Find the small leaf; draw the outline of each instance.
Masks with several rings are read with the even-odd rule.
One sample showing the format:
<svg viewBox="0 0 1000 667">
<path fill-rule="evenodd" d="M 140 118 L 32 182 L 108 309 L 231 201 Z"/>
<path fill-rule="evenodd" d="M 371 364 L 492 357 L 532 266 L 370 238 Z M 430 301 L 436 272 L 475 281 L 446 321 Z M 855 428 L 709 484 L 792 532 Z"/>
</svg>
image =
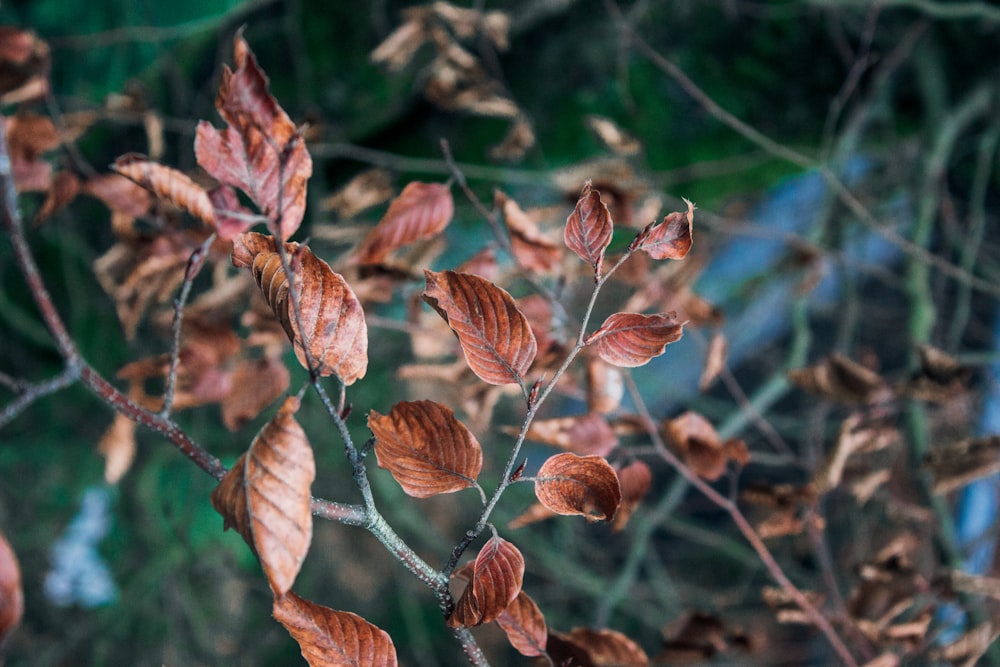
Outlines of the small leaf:
<svg viewBox="0 0 1000 667">
<path fill-rule="evenodd" d="M 728 345 L 727 340 L 724 334 L 720 332 L 714 335 L 710 341 L 704 367 L 699 382 L 699 391 L 705 392 L 725 368 Z"/>
<path fill-rule="evenodd" d="M 526 318 L 518 309 L 510 294 L 488 281 L 475 275 L 446 271 L 436 273 L 425 269 L 426 287 L 423 297 L 447 322 L 458 337 L 468 365 L 479 378 L 490 384 L 521 383 L 537 352 L 537 343 Z"/>
<path fill-rule="evenodd" d="M 587 406 L 590 411 L 606 415 L 612 413 L 618 409 L 624 396 L 625 388 L 623 373 L 620 368 L 606 362 L 598 357 L 591 356 L 587 359 L 586 372 L 586 384 Z"/>
<path fill-rule="evenodd" d="M 1000 436 L 995 435 L 986 437 L 969 438 L 933 447 L 925 459 L 924 466 L 931 474 L 934 479 L 933 491 L 937 494 L 945 494 L 968 485 L 978 479 L 1000 472 Z"/>
<path fill-rule="evenodd" d="M 520 207 L 517 202 L 498 190 L 495 194 L 495 202 L 502 212 L 509 231 L 513 254 L 521 266 L 530 271 L 542 273 L 551 272 L 558 268 L 562 253 L 560 246 L 543 236 L 537 225 Z"/>
<path fill-rule="evenodd" d="M 469 584 L 457 602 L 455 609 L 447 620 L 448 626 L 453 628 L 478 626 L 496 619 L 517 597 L 521 589 L 524 571 L 524 560 L 518 549 L 507 540 L 494 536 L 482 549 L 477 556 Z"/>
<path fill-rule="evenodd" d="M 130 153 L 118 158 L 112 166 L 113 170 L 145 188 L 161 199 L 165 200 L 182 209 L 209 226 L 214 227 L 216 223 L 212 204 L 206 191 L 189 177 L 180 171 L 153 161 L 140 154 Z"/>
<path fill-rule="evenodd" d="M 290 376 L 287 366 L 279 359 L 267 357 L 262 359 L 241 359 L 232 371 L 230 383 L 231 388 L 221 402 L 223 423 L 231 431 L 237 431 L 245 424 L 258 416 L 260 412 L 285 392 L 290 384 Z"/>
<path fill-rule="evenodd" d="M 574 628 L 567 636 L 579 646 L 585 647 L 593 664 L 597 667 L 647 667 L 649 663 L 649 658 L 640 646 L 620 632 L 608 629 L 594 630 L 586 628 Z"/>
<path fill-rule="evenodd" d="M 20 567 L 15 552 L 5 537 L 3 533 L 0 533 L 0 647 L 5 639 L 19 624 L 24 612 L 24 595 Z"/>
<path fill-rule="evenodd" d="M 334 610 L 304 599 L 290 591 L 274 599 L 273 614 L 300 646 L 302 654 L 311 667 L 359 667 L 366 666 L 395 667 L 398 663 L 393 642 L 386 632 L 353 613 Z"/>
<path fill-rule="evenodd" d="M 646 364 L 653 358 L 663 353 L 666 345 L 681 339 L 683 324 L 675 323 L 673 314 L 646 315 L 635 313 L 616 313 L 607 318 L 599 329 L 586 338 L 585 345 L 595 344 L 597 354 L 606 362 L 621 367 L 634 367 Z"/>
<path fill-rule="evenodd" d="M 582 259 L 593 265 L 596 275 L 600 275 L 604 253 L 612 238 L 613 224 L 607 205 L 601 199 L 600 192 L 592 188 L 589 180 L 585 185 L 574 210 L 567 219 L 564 235 L 565 244 Z"/>
<path fill-rule="evenodd" d="M 891 389 L 886 381 L 877 373 L 865 366 L 850 359 L 839 353 L 834 353 L 813 366 L 788 371 L 788 381 L 806 390 L 834 400 L 849 404 L 874 403 L 891 395 Z"/>
<path fill-rule="evenodd" d="M 744 442 L 735 439 L 722 442 L 717 432 L 710 422 L 701 415 L 692 411 L 687 411 L 674 419 L 666 421 L 661 425 L 661 431 L 665 439 L 671 443 L 689 467 L 699 476 L 710 481 L 716 481 L 725 473 L 727 462 L 731 459 L 744 466 L 749 460 L 749 453 Z"/>
<path fill-rule="evenodd" d="M 226 528 L 234 527 L 254 550 L 260 561 L 272 589 L 279 598 L 291 588 L 308 551 L 312 539 L 311 484 L 315 477 L 315 466 L 312 450 L 301 427 L 294 418 L 300 402 L 294 397 L 288 397 L 277 415 L 259 433 L 248 450 L 227 474 L 212 494 L 213 507 L 223 516 Z"/>
<path fill-rule="evenodd" d="M 300 332 L 289 291 L 287 278 L 273 238 L 248 231 L 234 240 L 232 261 L 235 266 L 249 268 L 262 293 L 295 347 L 296 356 L 304 368 L 309 368 L 308 348 L 316 365 L 315 372 L 322 376 L 335 374 L 348 386 L 365 375 L 368 361 L 367 326 L 361 304 L 343 277 L 332 270 L 328 264 L 314 255 L 309 249 L 294 243 L 284 244 L 291 262 L 299 267 L 295 272 L 299 294 L 301 322 L 304 332 Z"/>
<path fill-rule="evenodd" d="M 687 212 L 674 212 L 667 215 L 661 223 L 642 233 L 644 237 L 638 248 L 645 252 L 654 259 L 670 259 L 679 260 L 686 257 L 692 245 L 692 233 L 694 204 L 685 199 L 688 208 Z"/>
<path fill-rule="evenodd" d="M 421 498 L 458 491 L 473 485 L 482 467 L 482 451 L 474 435 L 457 419 L 449 408 L 433 400 L 397 403 L 386 416 L 372 410 L 367 423 L 376 437 L 375 452 L 379 466 L 389 470 L 408 495 Z"/>
<path fill-rule="evenodd" d="M 410 182 L 391 204 L 377 226 L 370 231 L 357 251 L 358 262 L 362 264 L 377 264 L 383 261 L 391 251 L 419 240 L 431 238 L 441 232 L 450 222 L 454 213 L 454 202 L 448 185 L 437 183 Z"/>
<path fill-rule="evenodd" d="M 652 473 L 648 465 L 644 461 L 636 460 L 617 471 L 622 492 L 622 500 L 621 505 L 615 517 L 613 529 L 618 532 L 623 529 L 630 517 L 649 491 L 652 485 Z"/>
<path fill-rule="evenodd" d="M 136 451 L 136 442 L 135 437 L 136 423 L 121 413 L 116 413 L 113 421 L 102 436 L 98 446 L 99 451 L 105 459 L 105 465 L 104 476 L 107 483 L 113 485 L 118 483 L 132 465 Z"/>
<path fill-rule="evenodd" d="M 513 601 L 496 619 L 497 623 L 506 634 L 510 643 L 517 651 L 526 656 L 537 656 L 544 655 L 548 636 L 547 626 L 543 615 L 535 602 L 522 590 Z"/>
<path fill-rule="evenodd" d="M 618 440 L 612 429 L 603 416 L 597 413 L 589 413 L 584 415 L 533 421 L 526 435 L 528 439 L 559 447 L 565 450 L 584 455 L 606 456 L 618 446 Z"/>
<path fill-rule="evenodd" d="M 590 129 L 604 145 L 619 156 L 629 156 L 637 154 L 642 148 L 641 144 L 636 138 L 625 131 L 616 123 L 610 119 L 595 115 L 590 115 L 586 120 Z"/>
<path fill-rule="evenodd" d="M 590 520 L 608 520 L 613 517 L 621 502 L 621 490 L 618 477 L 614 470 L 601 456 L 578 456 L 572 453 L 562 453 L 549 458 L 540 468 L 535 478 L 535 492 L 538 500 L 550 510 L 562 515 L 581 515 Z"/>
</svg>

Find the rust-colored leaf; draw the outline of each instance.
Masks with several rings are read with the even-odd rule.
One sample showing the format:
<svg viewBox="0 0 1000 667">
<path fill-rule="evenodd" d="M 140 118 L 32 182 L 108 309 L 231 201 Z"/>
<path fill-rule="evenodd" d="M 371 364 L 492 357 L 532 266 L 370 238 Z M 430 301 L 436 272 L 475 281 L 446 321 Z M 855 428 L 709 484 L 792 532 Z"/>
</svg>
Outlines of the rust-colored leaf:
<svg viewBox="0 0 1000 667">
<path fill-rule="evenodd" d="M 215 217 L 214 226 L 220 238 L 231 241 L 252 227 L 255 223 L 256 218 L 252 211 L 240 203 L 238 196 L 233 188 L 227 185 L 220 185 L 207 192 L 208 197 L 214 210 L 213 212 Z"/>
<path fill-rule="evenodd" d="M 311 447 L 302 428 L 293 417 L 300 404 L 296 397 L 288 397 L 276 416 L 257 435 L 249 449 L 226 475 L 212 494 L 212 504 L 224 518 L 225 528 L 233 527 L 240 533 L 257 554 L 269 583 L 276 596 L 284 595 L 291 587 L 307 554 L 312 538 L 311 485 L 315 475 L 315 465 Z"/>
<path fill-rule="evenodd" d="M 419 240 L 431 238 L 441 232 L 450 222 L 454 213 L 454 202 L 448 185 L 436 183 L 410 182 L 391 204 L 377 226 L 370 231 L 357 251 L 357 261 L 362 264 L 376 264 L 382 262 L 391 251 Z"/>
<path fill-rule="evenodd" d="M 578 645 L 586 648 L 590 658 L 595 667 L 647 667 L 650 659 L 638 644 L 618 631 L 607 629 L 595 630 L 587 628 L 575 628 L 568 633 L 568 637 Z"/>
<path fill-rule="evenodd" d="M 231 431 L 237 431 L 247 422 L 257 417 L 259 413 L 287 390 L 290 382 L 290 375 L 287 367 L 279 359 L 269 357 L 261 359 L 242 359 L 233 370 L 230 379 L 230 391 L 226 394 L 221 403 L 223 423 Z"/>
<path fill-rule="evenodd" d="M 34 224 L 39 224 L 61 210 L 74 200 L 80 189 L 80 181 L 74 174 L 64 171 L 60 171 L 53 176 L 50 187 L 43 203 L 35 217 Z"/>
<path fill-rule="evenodd" d="M 24 601 L 22 581 L 20 567 L 14 550 L 0 531 L 0 647 L 4 639 L 17 627 L 23 615 L 24 609 Z"/>
<path fill-rule="evenodd" d="M 294 346 L 297 357 L 305 369 L 310 367 L 309 354 L 316 367 L 314 371 L 320 375 L 335 374 L 348 386 L 365 375 L 368 361 L 367 326 L 361 304 L 343 277 L 332 270 L 328 264 L 314 255 L 308 248 L 294 243 L 286 243 L 285 247 L 293 267 L 300 304 L 298 320 L 290 297 L 288 281 L 273 238 L 248 231 L 234 240 L 232 261 L 235 266 L 249 268 L 263 294 Z"/>
<path fill-rule="evenodd" d="M 749 460 L 749 453 L 744 442 L 735 439 L 723 442 L 710 422 L 701 415 L 692 411 L 688 411 L 673 419 L 665 421 L 661 426 L 663 436 L 681 456 L 686 464 L 698 475 L 710 481 L 715 481 L 725 473 L 727 462 L 731 459 L 744 466 Z"/>
<path fill-rule="evenodd" d="M 497 623 L 506 634 L 510 643 L 517 651 L 526 656 L 537 656 L 544 655 L 548 635 L 547 626 L 543 615 L 535 602 L 522 590 L 513 601 L 496 619 Z"/>
<path fill-rule="evenodd" d="M 725 368 L 728 345 L 725 335 L 720 332 L 714 335 L 710 341 L 704 367 L 699 382 L 699 390 L 703 392 L 707 390 L 719 375 Z"/>
<path fill-rule="evenodd" d="M 686 257 L 692 245 L 692 233 L 694 205 L 689 201 L 685 199 L 688 208 L 687 212 L 673 212 L 667 215 L 659 224 L 643 230 L 638 237 L 638 248 L 654 259 L 670 259 L 679 260 Z"/>
<path fill-rule="evenodd" d="M 224 67 L 215 107 L 227 124 L 227 129 L 218 130 L 205 120 L 198 124 L 195 148 L 198 164 L 220 182 L 243 190 L 259 209 L 273 224 L 283 240 L 287 240 L 300 226 L 305 211 L 307 182 L 312 172 L 312 162 L 303 140 L 287 114 L 269 93 L 267 76 L 258 68 L 255 58 L 241 32 L 234 39 L 234 71 Z"/>
<path fill-rule="evenodd" d="M 513 530 L 558 516 L 559 515 L 540 503 L 533 503 L 522 513 L 506 524 L 509 529 Z"/>
<path fill-rule="evenodd" d="M 112 422 L 100 439 L 98 447 L 100 453 L 105 459 L 104 477 L 108 484 L 117 484 L 130 468 L 134 460 L 136 449 L 136 442 L 135 438 L 136 424 L 132 420 L 120 413 L 116 413 Z"/>
<path fill-rule="evenodd" d="M 451 409 L 433 400 L 396 403 L 386 416 L 372 410 L 367 422 L 376 438 L 375 449 L 378 465 L 389 470 L 408 495 L 421 498 L 458 491 L 473 486 L 482 466 L 482 451 L 476 438 L 455 416 Z"/>
<path fill-rule="evenodd" d="M 153 161 L 140 154 L 130 153 L 118 158 L 112 166 L 113 170 L 145 188 L 161 199 L 165 200 L 189 213 L 211 227 L 215 227 L 215 217 L 212 204 L 206 191 L 189 177 L 180 171 Z"/>
<path fill-rule="evenodd" d="M 543 235 L 535 223 L 520 207 L 516 201 L 510 198 L 498 189 L 495 194 L 495 204 L 502 212 L 509 231 L 513 254 L 521 266 L 530 271 L 541 273 L 551 272 L 558 268 L 562 253 L 560 246 Z"/>
<path fill-rule="evenodd" d="M 873 370 L 838 353 L 834 353 L 813 366 L 789 371 L 788 378 L 794 384 L 819 395 L 848 404 L 854 404 L 878 402 L 891 394 L 891 390 L 886 381 Z"/>
<path fill-rule="evenodd" d="M 511 543 L 495 535 L 482 549 L 477 556 L 469 584 L 457 602 L 455 609 L 446 621 L 449 627 L 473 627 L 495 620 L 514 601 L 521 589 L 524 571 L 524 560 L 518 549 Z"/>
<path fill-rule="evenodd" d="M 151 204 L 152 200 L 149 192 L 129 179 L 118 174 L 108 173 L 89 179 L 83 184 L 82 192 L 101 200 L 112 210 L 126 214 L 132 217 L 139 217 L 145 215 Z"/>
<path fill-rule="evenodd" d="M 446 271 L 436 273 L 425 269 L 426 287 L 423 297 L 447 322 L 458 337 L 468 365 L 479 378 L 490 384 L 521 383 L 537 352 L 537 343 L 526 318 L 518 309 L 510 294 L 488 281 L 475 275 Z"/>
<path fill-rule="evenodd" d="M 360 667 L 365 666 L 394 667 L 398 664 L 394 645 L 390 636 L 381 629 L 353 613 L 335 610 L 304 599 L 290 591 L 275 598 L 272 613 L 298 643 L 303 656 L 311 667 Z"/>
<path fill-rule="evenodd" d="M 378 168 L 364 171 L 355 176 L 335 193 L 324 198 L 320 203 L 321 210 L 328 211 L 334 211 L 343 219 L 349 219 L 370 208 L 378 205 L 390 199 L 393 193 L 390 173 L 384 169 Z"/>
<path fill-rule="evenodd" d="M 582 259 L 593 265 L 596 275 L 600 275 L 605 251 L 611 241 L 613 229 L 611 215 L 606 204 L 601 199 L 600 192 L 593 188 L 588 180 L 574 209 L 567 219 L 564 235 L 565 244 Z"/>
<path fill-rule="evenodd" d="M 562 515 L 581 515 L 592 521 L 612 519 L 620 504 L 622 496 L 618 477 L 614 470 L 601 456 L 581 456 L 571 453 L 562 453 L 549 458 L 541 467 L 535 477 L 535 492 L 538 500 L 550 510 Z"/>
<path fill-rule="evenodd" d="M 550 631 L 547 638 L 546 651 L 548 657 L 552 663 L 561 667 L 565 665 L 573 667 L 596 667 L 596 663 L 592 661 L 586 647 L 581 645 L 567 634 Z"/>
<path fill-rule="evenodd" d="M 583 455 L 607 456 L 618 444 L 618 439 L 604 417 L 598 413 L 590 413 L 583 415 L 533 421 L 526 435 L 528 439 L 559 447 L 568 451 Z"/>
<path fill-rule="evenodd" d="M 632 514 L 648 493 L 652 484 L 652 472 L 645 462 L 636 460 L 617 471 L 622 492 L 622 500 L 621 505 L 614 519 L 613 530 L 618 531 L 623 529 Z"/>
<path fill-rule="evenodd" d="M 667 344 L 675 342 L 682 337 L 683 324 L 675 322 L 673 314 L 646 315 L 635 313 L 615 313 L 607 318 L 600 328 L 589 336 L 585 340 L 586 345 L 595 344 L 596 353 L 606 362 L 621 367 L 634 367 L 646 364 L 653 358 L 663 353 Z"/>
</svg>

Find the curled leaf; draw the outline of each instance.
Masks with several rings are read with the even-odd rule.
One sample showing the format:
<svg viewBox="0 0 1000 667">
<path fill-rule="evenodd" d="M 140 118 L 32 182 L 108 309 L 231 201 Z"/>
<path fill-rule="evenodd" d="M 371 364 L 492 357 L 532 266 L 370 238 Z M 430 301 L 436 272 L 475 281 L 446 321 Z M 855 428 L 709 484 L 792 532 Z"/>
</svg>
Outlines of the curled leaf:
<svg viewBox="0 0 1000 667">
<path fill-rule="evenodd" d="M 478 626 L 496 619 L 514 601 L 521 589 L 524 571 L 524 560 L 519 550 L 511 543 L 495 535 L 480 551 L 475 561 L 469 584 L 457 602 L 454 610 L 447 620 L 448 626 L 453 628 Z"/>
<path fill-rule="evenodd" d="M 559 447 L 565 450 L 586 455 L 607 456 L 618 444 L 618 439 L 604 417 L 598 413 L 590 413 L 583 415 L 533 421 L 526 435 L 528 439 Z"/>
<path fill-rule="evenodd" d="M 421 498 L 458 491 L 473 485 L 482 467 L 482 451 L 474 435 L 457 419 L 449 408 L 432 400 L 396 403 L 386 416 L 372 410 L 367 423 L 376 437 L 375 452 L 379 466 L 389 470 L 408 495 Z"/>
<path fill-rule="evenodd" d="M 595 667 L 647 667 L 650 659 L 639 645 L 620 632 L 608 629 L 597 630 L 586 628 L 574 628 L 567 636 L 578 645 L 585 648 L 592 662 Z"/>
<path fill-rule="evenodd" d="M 300 646 L 303 656 L 311 667 L 359 667 L 365 665 L 385 667 L 395 667 L 398 663 L 394 645 L 389 635 L 383 630 L 353 613 L 335 610 L 304 599 L 290 591 L 275 598 L 272 613 Z"/>
<path fill-rule="evenodd" d="M 606 204 L 601 199 L 600 192 L 592 188 L 589 180 L 585 185 L 578 201 L 573 211 L 567 219 L 564 235 L 565 244 L 582 259 L 593 265 L 596 275 L 600 275 L 604 253 L 612 238 L 613 226 L 611 215 Z"/>
<path fill-rule="evenodd" d="M 622 502 L 614 521 L 614 530 L 619 531 L 623 529 L 630 517 L 649 491 L 652 485 L 652 473 L 648 465 L 640 460 L 636 460 L 617 471 L 622 492 Z"/>
<path fill-rule="evenodd" d="M 601 456 L 581 456 L 571 453 L 562 453 L 549 458 L 541 467 L 535 477 L 535 492 L 538 499 L 545 507 L 559 514 L 568 515 L 581 515 L 592 521 L 612 519 L 621 502 L 622 494 L 618 477 L 614 470 Z"/>
<path fill-rule="evenodd" d="M 526 317 L 519 310 L 509 293 L 479 276 L 451 271 L 434 272 L 425 269 L 426 287 L 423 297 L 447 322 L 458 338 L 468 365 L 479 378 L 491 384 L 521 383 L 537 352 L 537 343 Z"/>
<path fill-rule="evenodd" d="M 289 292 L 288 280 L 273 238 L 248 231 L 234 240 L 232 261 L 235 266 L 249 268 L 264 297 L 294 345 L 296 355 L 303 367 L 310 369 L 310 355 L 316 367 L 313 371 L 322 376 L 335 374 L 348 386 L 365 375 L 368 361 L 367 326 L 361 304 L 343 277 L 332 270 L 328 264 L 314 255 L 308 248 L 294 243 L 287 243 L 285 247 L 294 269 L 300 306 L 300 320 L 296 318 Z"/>
<path fill-rule="evenodd" d="M 643 230 L 638 237 L 638 248 L 654 259 L 670 259 L 679 260 L 686 257 L 692 245 L 692 233 L 694 204 L 685 199 L 688 208 L 686 212 L 673 212 L 667 215 L 659 224 Z"/>
<path fill-rule="evenodd" d="M 496 619 L 498 625 L 506 634 L 510 643 L 517 651 L 526 656 L 539 656 L 545 653 L 548 632 L 546 623 L 543 615 L 535 602 L 522 590 L 501 614 Z"/>
<path fill-rule="evenodd" d="M 664 438 L 670 442 L 691 469 L 700 476 L 710 481 L 717 480 L 725 473 L 727 462 L 731 459 L 744 466 L 749 460 L 749 453 L 743 441 L 734 439 L 723 442 L 710 422 L 700 414 L 688 410 L 674 419 L 664 422 L 661 428 Z"/>
<path fill-rule="evenodd" d="M 879 374 L 865 366 L 850 359 L 839 353 L 834 353 L 813 366 L 790 370 L 787 377 L 794 384 L 809 391 L 834 400 L 849 404 L 868 403 L 880 401 L 892 392 L 888 384 Z"/>
<path fill-rule="evenodd" d="M 225 476 L 212 494 L 212 504 L 223 517 L 225 528 L 233 527 L 240 533 L 257 554 L 269 583 L 276 596 L 284 595 L 291 587 L 307 554 L 312 538 L 311 485 L 315 475 L 315 465 L 311 447 L 302 428 L 293 417 L 299 406 L 298 398 L 289 397 L 277 414 L 258 434 L 248 450 Z"/>
<path fill-rule="evenodd" d="M 357 251 L 357 259 L 362 264 L 379 264 L 391 251 L 419 240 L 430 238 L 441 232 L 450 222 L 454 213 L 454 202 L 448 185 L 437 183 L 410 182 L 391 204 L 377 226 L 370 231 Z"/>
<path fill-rule="evenodd" d="M 517 202 L 498 190 L 495 194 L 495 202 L 502 212 L 509 231 L 513 254 L 521 266 L 528 270 L 542 273 L 554 271 L 559 265 L 562 252 L 558 245 L 544 236 L 534 221 L 520 208 Z"/>
<path fill-rule="evenodd" d="M 180 171 L 153 161 L 140 154 L 130 153 L 118 158 L 112 166 L 113 170 L 145 188 L 161 199 L 168 201 L 210 226 L 215 227 L 215 217 L 212 204 L 206 191 L 189 177 Z"/>
<path fill-rule="evenodd" d="M 653 358 L 663 353 L 666 345 L 678 341 L 682 335 L 683 324 L 675 322 L 673 314 L 646 315 L 635 313 L 615 313 L 606 319 L 600 328 L 589 336 L 585 340 L 586 345 L 595 344 L 596 353 L 606 362 L 621 367 L 634 367 L 646 364 Z"/>
</svg>

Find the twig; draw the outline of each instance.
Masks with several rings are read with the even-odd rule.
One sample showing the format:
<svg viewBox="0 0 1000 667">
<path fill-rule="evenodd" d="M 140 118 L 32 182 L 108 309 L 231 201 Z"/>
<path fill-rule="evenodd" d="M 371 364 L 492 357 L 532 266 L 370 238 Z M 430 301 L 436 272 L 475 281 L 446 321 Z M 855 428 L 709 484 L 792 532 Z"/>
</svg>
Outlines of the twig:
<svg viewBox="0 0 1000 667">
<path fill-rule="evenodd" d="M 56 392 L 73 384 L 79 379 L 79 368 L 69 366 L 59 374 L 47 380 L 30 384 L 18 383 L 18 390 L 19 394 L 16 399 L 0 410 L 0 428 L 4 427 L 24 410 L 37 400 L 43 397 Z"/>
</svg>

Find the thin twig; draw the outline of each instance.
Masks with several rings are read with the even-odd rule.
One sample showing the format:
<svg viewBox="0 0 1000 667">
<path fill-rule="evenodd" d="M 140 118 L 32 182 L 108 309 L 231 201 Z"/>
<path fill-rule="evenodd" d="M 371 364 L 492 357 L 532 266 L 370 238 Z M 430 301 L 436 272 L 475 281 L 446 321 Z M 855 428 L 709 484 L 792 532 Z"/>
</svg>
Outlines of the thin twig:
<svg viewBox="0 0 1000 667">
<path fill-rule="evenodd" d="M 0 410 L 0 428 L 3 428 L 34 402 L 71 385 L 79 379 L 79 368 L 72 366 L 68 366 L 61 373 L 47 380 L 31 384 L 19 383 L 18 389 L 19 395 L 10 403 Z"/>
</svg>

